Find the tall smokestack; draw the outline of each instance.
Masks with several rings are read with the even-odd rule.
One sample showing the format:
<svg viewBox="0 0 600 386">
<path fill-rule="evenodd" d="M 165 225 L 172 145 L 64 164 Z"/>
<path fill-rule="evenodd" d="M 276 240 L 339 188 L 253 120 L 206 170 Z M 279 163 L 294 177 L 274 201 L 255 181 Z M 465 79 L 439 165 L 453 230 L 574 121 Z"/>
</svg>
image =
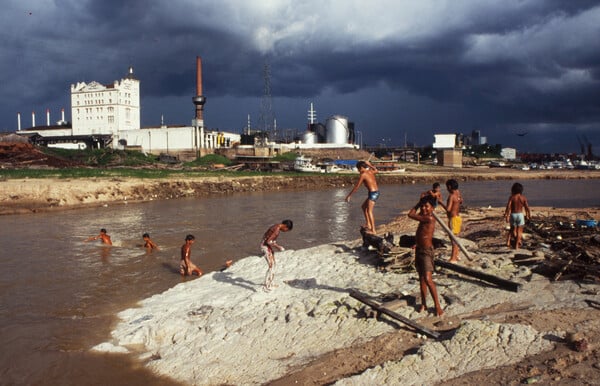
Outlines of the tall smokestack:
<svg viewBox="0 0 600 386">
<path fill-rule="evenodd" d="M 65 115 L 64 108 L 61 108 L 61 121 L 65 122 Z"/>
<path fill-rule="evenodd" d="M 46 122 L 47 126 L 50 126 L 50 111 L 48 107 L 46 110 Z"/>
<path fill-rule="evenodd" d="M 17 114 L 17 124 L 18 126 L 17 127 L 19 132 L 21 129 L 21 115 L 19 111 Z"/>
<path fill-rule="evenodd" d="M 32 127 L 35 127 L 36 126 L 35 121 L 35 111 L 32 111 Z"/>
<path fill-rule="evenodd" d="M 198 56 L 196 59 L 196 87 L 197 95 L 193 98 L 193 102 L 196 107 L 194 112 L 196 112 L 195 117 L 197 121 L 197 126 L 203 126 L 203 107 L 207 99 L 202 95 L 202 65 L 201 58 Z"/>
</svg>

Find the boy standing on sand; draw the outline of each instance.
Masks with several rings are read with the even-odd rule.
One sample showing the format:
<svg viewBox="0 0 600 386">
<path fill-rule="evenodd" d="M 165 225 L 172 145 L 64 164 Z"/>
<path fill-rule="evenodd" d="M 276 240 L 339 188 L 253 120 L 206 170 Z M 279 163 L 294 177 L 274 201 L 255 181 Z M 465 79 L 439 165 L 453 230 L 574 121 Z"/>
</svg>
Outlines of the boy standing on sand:
<svg viewBox="0 0 600 386">
<path fill-rule="evenodd" d="M 183 276 L 189 275 L 192 276 L 194 272 L 199 276 L 202 276 L 202 272 L 193 262 L 192 264 L 190 256 L 191 254 L 191 246 L 195 241 L 195 237 L 190 234 L 185 237 L 185 244 L 181 248 L 180 274 Z"/>
<path fill-rule="evenodd" d="M 433 237 L 436 221 L 432 214 L 434 209 L 433 204 L 436 201 L 434 197 L 428 195 L 420 199 L 418 204 L 409 211 L 408 216 L 410 218 L 419 221 L 419 223 L 416 234 L 415 264 L 419 276 L 421 299 L 421 305 L 419 312 L 427 310 L 426 299 L 428 288 L 431 293 L 435 307 L 437 316 L 444 315 L 440 305 L 435 283 L 433 282 L 432 275 L 434 268 L 434 258 Z M 420 209 L 420 213 L 416 212 Z"/>
<path fill-rule="evenodd" d="M 510 230 L 507 239 L 507 246 L 511 247 L 511 236 L 515 241 L 514 249 L 519 249 L 522 244 L 522 234 L 525 223 L 525 219 L 529 220 L 531 219 L 531 215 L 527 199 L 523 194 L 524 187 L 519 183 L 514 183 L 511 189 L 511 195 L 508 200 L 504 215 L 505 219 L 510 225 Z M 525 210 L 525 216 L 524 218 L 523 210 Z"/>
<path fill-rule="evenodd" d="M 158 245 L 153 242 L 150 238 L 149 234 L 148 233 L 144 233 L 143 236 L 144 244 L 144 248 L 145 248 L 149 251 L 155 250 L 159 250 L 159 249 Z"/>
<path fill-rule="evenodd" d="M 285 248 L 277 244 L 276 240 L 280 233 L 289 231 L 293 229 L 293 221 L 289 220 L 284 220 L 280 223 L 272 226 L 267 230 L 263 236 L 260 246 L 262 252 L 268 264 L 268 269 L 265 278 L 265 282 L 263 287 L 265 291 L 269 291 L 272 289 L 277 287 L 273 282 L 274 278 L 275 262 L 275 255 L 272 247 L 274 247 L 283 252 Z"/>
<path fill-rule="evenodd" d="M 109 235 L 107 235 L 107 232 L 105 228 L 103 228 L 100 230 L 100 234 L 96 236 L 93 236 L 87 239 L 86 242 L 94 240 L 101 239 L 101 240 L 103 244 L 112 245 L 112 243 L 111 239 Z"/>
<path fill-rule="evenodd" d="M 345 201 L 350 203 L 350 198 L 353 193 L 357 191 L 361 184 L 364 184 L 368 191 L 368 197 L 363 203 L 361 207 L 363 211 L 366 222 L 364 227 L 368 233 L 375 234 L 375 223 L 373 211 L 374 206 L 380 194 L 378 190 L 378 186 L 376 181 L 375 174 L 379 172 L 375 166 L 374 166 L 368 161 L 358 161 L 356 166 L 360 174 L 359 180 L 357 182 L 350 193 L 346 196 Z"/>
<path fill-rule="evenodd" d="M 420 198 L 422 198 L 429 195 L 435 198 L 434 209 L 436 208 L 438 204 L 442 206 L 446 210 L 446 206 L 443 202 L 443 198 L 440 189 L 440 182 L 436 182 L 432 184 L 432 189 L 426 191 L 421 194 Z"/>
<path fill-rule="evenodd" d="M 454 235 L 458 235 L 460 233 L 462 224 L 462 219 L 460 216 L 460 207 L 463 202 L 462 196 L 458 188 L 458 182 L 453 179 L 446 180 L 446 186 L 449 193 L 446 206 L 448 221 L 448 225 Z M 452 253 L 450 262 L 457 262 L 459 259 L 459 246 L 452 240 Z"/>
</svg>

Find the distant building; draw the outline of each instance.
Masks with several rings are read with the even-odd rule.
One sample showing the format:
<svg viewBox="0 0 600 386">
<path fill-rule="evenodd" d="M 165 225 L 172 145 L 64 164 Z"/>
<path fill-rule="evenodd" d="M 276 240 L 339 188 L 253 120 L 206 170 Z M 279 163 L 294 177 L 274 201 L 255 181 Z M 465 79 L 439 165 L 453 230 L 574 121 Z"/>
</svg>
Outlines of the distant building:
<svg viewBox="0 0 600 386">
<path fill-rule="evenodd" d="M 457 143 L 457 138 L 456 134 L 435 134 L 434 136 L 435 140 L 433 146 L 433 148 L 437 149 L 437 164 L 441 166 L 455 167 L 462 168 L 462 146 Z"/>
<path fill-rule="evenodd" d="M 515 160 L 517 157 L 517 150 L 513 148 L 502 148 L 500 153 L 503 158 L 507 160 Z"/>
<path fill-rule="evenodd" d="M 167 126 L 163 124 L 159 126 L 140 128 L 140 81 L 135 77 L 131 66 L 126 77 L 105 86 L 95 81 L 87 83 L 81 82 L 71 85 L 71 123 L 65 121 L 64 117 L 55 125 L 49 124 L 49 112 L 46 126 L 35 126 L 35 113 L 32 113 L 32 128 L 20 130 L 20 114 L 18 114 L 19 127 L 18 134 L 29 137 L 30 142 L 40 145 L 73 149 L 109 147 L 120 149 L 134 149 L 153 154 L 167 153 L 185 159 L 192 159 L 201 153 L 210 153 L 219 148 L 228 148 L 240 143 L 240 134 L 207 130 L 202 127 L 194 126 Z"/>
<path fill-rule="evenodd" d="M 129 130 L 140 129 L 140 83 L 133 74 L 133 68 L 129 67 L 128 75 L 124 78 L 109 85 L 103 85 L 94 81 L 89 83 L 79 82 L 71 86 L 71 102 L 72 134 L 76 136 L 81 135 L 87 135 L 106 134 L 113 135 L 122 130 Z"/>
</svg>

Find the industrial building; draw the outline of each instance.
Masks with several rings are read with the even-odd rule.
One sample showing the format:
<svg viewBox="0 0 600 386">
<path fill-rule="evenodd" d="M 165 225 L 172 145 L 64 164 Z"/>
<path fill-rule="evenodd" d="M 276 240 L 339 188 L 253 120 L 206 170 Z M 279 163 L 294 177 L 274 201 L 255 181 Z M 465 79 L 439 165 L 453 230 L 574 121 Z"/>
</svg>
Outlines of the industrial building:
<svg viewBox="0 0 600 386">
<path fill-rule="evenodd" d="M 71 112 L 72 122 L 65 121 L 63 108 L 61 112 L 61 120 L 54 124 L 50 123 L 50 111 L 46 111 L 46 125 L 37 126 L 35 122 L 35 112 L 32 113 L 32 127 L 21 130 L 21 114 L 17 114 L 18 125 L 17 134 L 29 137 L 30 142 L 40 145 L 77 149 L 111 147 L 117 149 L 133 149 L 152 154 L 166 153 L 182 159 L 193 159 L 200 155 L 214 152 L 215 149 L 231 147 L 240 142 L 240 134 L 217 131 L 205 130 L 203 118 L 203 110 L 206 99 L 202 94 L 201 58 L 196 59 L 197 77 L 197 95 L 192 98 L 195 109 L 195 116 L 190 125 L 166 126 L 161 122 L 160 126 L 140 128 L 140 81 L 135 77 L 132 66 L 125 77 L 105 86 L 95 81 L 87 83 L 81 82 L 71 85 Z"/>
</svg>

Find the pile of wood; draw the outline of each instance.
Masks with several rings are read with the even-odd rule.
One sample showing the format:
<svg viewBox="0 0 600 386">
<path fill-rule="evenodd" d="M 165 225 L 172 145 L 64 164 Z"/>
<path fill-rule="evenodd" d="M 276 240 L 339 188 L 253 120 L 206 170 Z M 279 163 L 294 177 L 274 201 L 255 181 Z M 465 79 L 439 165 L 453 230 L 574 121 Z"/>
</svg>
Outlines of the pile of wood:
<svg viewBox="0 0 600 386">
<path fill-rule="evenodd" d="M 25 168 L 34 166 L 61 167 L 69 167 L 74 165 L 73 162 L 42 153 L 38 148 L 28 143 L 12 142 L 0 142 L 0 168 Z"/>
<path fill-rule="evenodd" d="M 556 217 L 531 221 L 526 224 L 525 230 L 531 234 L 525 246 L 528 250 L 534 248 L 544 253 L 538 256 L 539 261 L 533 271 L 558 280 L 571 279 L 600 282 L 600 229 L 596 226 L 584 226 L 566 218 Z"/>
</svg>

